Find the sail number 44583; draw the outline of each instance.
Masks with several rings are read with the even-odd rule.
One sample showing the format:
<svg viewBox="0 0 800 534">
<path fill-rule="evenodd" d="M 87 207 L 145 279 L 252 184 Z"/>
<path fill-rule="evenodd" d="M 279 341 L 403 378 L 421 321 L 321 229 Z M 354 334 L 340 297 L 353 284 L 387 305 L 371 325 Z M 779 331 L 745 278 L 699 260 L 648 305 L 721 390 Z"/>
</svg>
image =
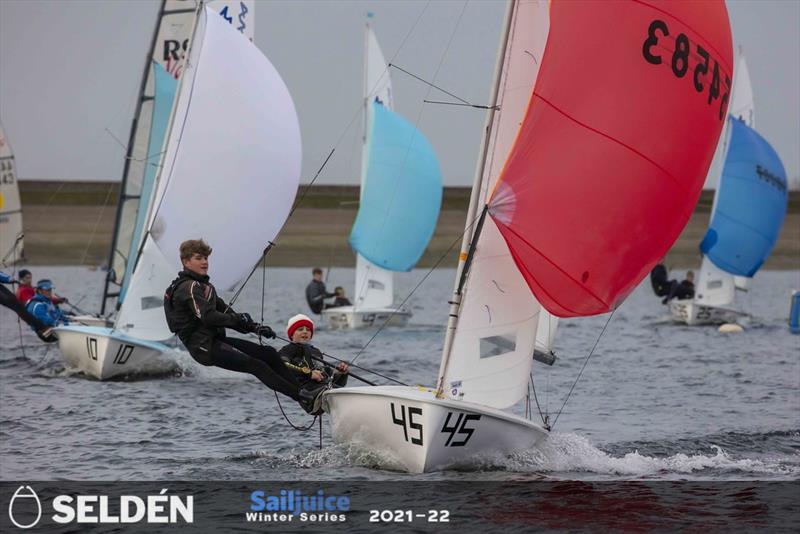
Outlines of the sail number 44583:
<svg viewBox="0 0 800 534">
<path fill-rule="evenodd" d="M 470 414 L 449 412 L 439 432 L 448 435 L 444 447 L 459 447 L 466 446 L 476 430 L 470 423 L 480 421 L 481 414 Z M 422 446 L 424 438 L 424 430 L 422 421 L 423 409 L 418 407 L 407 407 L 400 403 L 397 407 L 394 402 L 390 403 L 392 420 L 393 423 L 403 428 L 403 435 L 406 442 Z"/>
</svg>

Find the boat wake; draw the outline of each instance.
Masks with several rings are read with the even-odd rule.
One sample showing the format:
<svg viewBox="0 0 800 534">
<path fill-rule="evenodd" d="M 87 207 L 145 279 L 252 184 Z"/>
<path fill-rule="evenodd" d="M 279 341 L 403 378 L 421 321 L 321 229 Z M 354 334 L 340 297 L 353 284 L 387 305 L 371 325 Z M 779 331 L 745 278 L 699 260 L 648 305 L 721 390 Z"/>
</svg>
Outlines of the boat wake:
<svg viewBox="0 0 800 534">
<path fill-rule="evenodd" d="M 466 463 L 452 466 L 448 471 L 458 472 L 460 477 L 468 473 L 479 474 L 479 478 L 494 478 L 491 473 L 515 473 L 553 479 L 616 480 L 620 479 L 663 480 L 750 480 L 754 479 L 795 480 L 800 477 L 800 453 L 796 451 L 756 458 L 735 455 L 718 445 L 710 444 L 699 449 L 691 447 L 692 452 L 681 452 L 645 454 L 639 451 L 650 447 L 642 442 L 643 447 L 619 453 L 605 451 L 595 446 L 585 437 L 570 433 L 554 433 L 539 448 L 500 456 L 483 456 Z M 246 455 L 230 458 L 229 461 L 253 461 L 268 469 L 292 467 L 302 469 L 324 468 L 327 473 L 357 475 L 352 468 L 385 471 L 387 476 L 397 476 L 402 470 L 390 455 L 366 450 L 354 445 L 344 446 L 329 446 L 319 450 L 291 450 L 282 454 L 272 450 L 255 451 Z"/>
<path fill-rule="evenodd" d="M 692 452 L 674 452 L 677 447 L 669 447 L 672 453 L 647 455 L 638 448 L 622 453 L 609 453 L 595 446 L 585 437 L 569 433 L 553 433 L 541 447 L 496 460 L 496 467 L 510 471 L 525 472 L 531 471 L 561 477 L 579 473 L 598 476 L 598 478 L 615 478 L 619 477 L 651 479 L 720 478 L 746 478 L 795 479 L 800 476 L 800 455 L 796 451 L 785 455 L 757 458 L 747 458 L 732 454 L 718 445 L 710 443 L 701 448 L 691 447 Z"/>
</svg>

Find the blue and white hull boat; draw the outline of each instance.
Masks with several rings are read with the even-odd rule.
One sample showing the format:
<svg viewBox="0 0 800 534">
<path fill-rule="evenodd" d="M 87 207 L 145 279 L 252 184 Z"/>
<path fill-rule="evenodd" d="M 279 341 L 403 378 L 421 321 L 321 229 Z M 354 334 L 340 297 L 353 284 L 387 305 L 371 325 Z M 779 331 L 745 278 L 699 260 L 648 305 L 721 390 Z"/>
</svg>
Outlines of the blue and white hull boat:
<svg viewBox="0 0 800 534">
<path fill-rule="evenodd" d="M 71 367 L 100 380 L 133 375 L 156 375 L 168 373 L 178 368 L 177 364 L 171 353 L 174 349 L 162 343 L 131 337 L 110 328 L 83 326 L 70 326 L 54 328 L 58 339 L 59 347 L 67 364 Z"/>
</svg>

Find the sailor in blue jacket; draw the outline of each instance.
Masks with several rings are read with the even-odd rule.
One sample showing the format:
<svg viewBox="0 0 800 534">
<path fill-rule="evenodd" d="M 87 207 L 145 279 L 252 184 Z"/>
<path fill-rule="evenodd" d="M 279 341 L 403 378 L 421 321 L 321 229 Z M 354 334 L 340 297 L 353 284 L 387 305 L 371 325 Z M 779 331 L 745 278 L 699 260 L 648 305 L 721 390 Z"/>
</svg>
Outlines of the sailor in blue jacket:
<svg viewBox="0 0 800 534">
<path fill-rule="evenodd" d="M 67 319 L 59 307 L 52 302 L 53 290 L 53 285 L 51 281 L 47 279 L 43 279 L 37 283 L 35 296 L 29 301 L 26 308 L 28 312 L 45 325 L 49 326 L 68 325 L 69 323 Z"/>
</svg>

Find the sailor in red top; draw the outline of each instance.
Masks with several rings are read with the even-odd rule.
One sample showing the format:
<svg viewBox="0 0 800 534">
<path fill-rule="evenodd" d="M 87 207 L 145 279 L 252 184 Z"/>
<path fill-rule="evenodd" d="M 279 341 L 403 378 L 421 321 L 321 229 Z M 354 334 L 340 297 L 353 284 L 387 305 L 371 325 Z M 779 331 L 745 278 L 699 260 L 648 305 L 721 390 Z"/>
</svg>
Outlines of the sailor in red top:
<svg viewBox="0 0 800 534">
<path fill-rule="evenodd" d="M 32 284 L 32 273 L 26 269 L 21 269 L 18 274 L 19 285 L 16 294 L 16 299 L 22 304 L 26 306 L 29 301 L 35 296 L 35 288 Z M 59 305 L 68 302 L 68 299 L 59 297 L 54 294 L 51 298 L 52 304 Z"/>
</svg>

